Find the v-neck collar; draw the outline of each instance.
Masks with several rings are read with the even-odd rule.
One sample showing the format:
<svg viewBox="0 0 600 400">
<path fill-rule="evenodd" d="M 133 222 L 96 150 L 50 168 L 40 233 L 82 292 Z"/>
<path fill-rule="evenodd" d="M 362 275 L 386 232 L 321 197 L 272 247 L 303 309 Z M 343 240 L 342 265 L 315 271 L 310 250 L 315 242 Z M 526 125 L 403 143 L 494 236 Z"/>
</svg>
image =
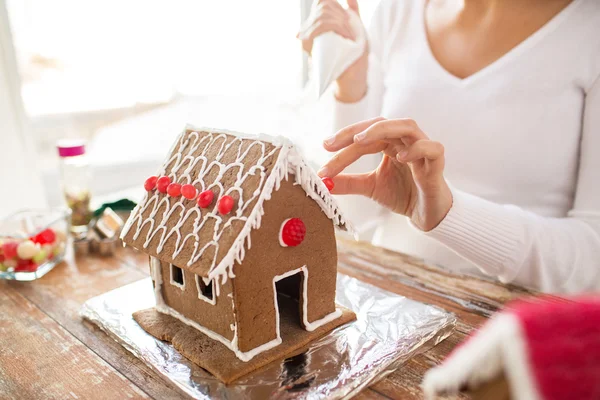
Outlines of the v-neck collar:
<svg viewBox="0 0 600 400">
<path fill-rule="evenodd" d="M 534 46 L 546 36 L 560 25 L 578 5 L 585 0 L 574 0 L 540 28 L 496 60 L 465 78 L 461 78 L 451 73 L 441 65 L 432 52 L 427 33 L 425 18 L 427 0 L 421 0 L 419 24 L 419 38 L 422 42 L 426 51 L 426 55 L 430 61 L 441 74 L 446 79 L 456 84 L 464 86 L 471 84 L 497 70 Z"/>
</svg>

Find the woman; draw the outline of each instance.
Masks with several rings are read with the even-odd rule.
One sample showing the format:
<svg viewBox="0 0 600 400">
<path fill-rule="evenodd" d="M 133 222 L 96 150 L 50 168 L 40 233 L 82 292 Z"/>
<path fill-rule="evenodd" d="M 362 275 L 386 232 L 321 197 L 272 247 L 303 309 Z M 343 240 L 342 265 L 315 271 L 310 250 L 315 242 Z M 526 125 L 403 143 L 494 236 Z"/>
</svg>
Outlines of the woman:
<svg viewBox="0 0 600 400">
<path fill-rule="evenodd" d="M 600 1 L 589 0 L 382 0 L 370 26 L 368 51 L 335 82 L 335 120 L 341 130 L 323 142 L 325 149 L 336 154 L 322 168 L 319 175 L 334 177 L 334 194 L 359 194 L 375 200 L 390 213 L 377 228 L 374 243 L 424 257 L 447 267 L 474 267 L 505 282 L 512 282 L 554 292 L 600 290 Z M 309 53 L 315 37 L 329 30 L 352 39 L 347 12 L 335 0 L 319 0 L 299 36 Z M 365 171 L 369 154 L 379 154 L 379 164 Z M 358 162 L 365 174 L 343 173 L 346 168 Z M 348 0 L 348 7 L 358 13 L 357 0 Z"/>
</svg>

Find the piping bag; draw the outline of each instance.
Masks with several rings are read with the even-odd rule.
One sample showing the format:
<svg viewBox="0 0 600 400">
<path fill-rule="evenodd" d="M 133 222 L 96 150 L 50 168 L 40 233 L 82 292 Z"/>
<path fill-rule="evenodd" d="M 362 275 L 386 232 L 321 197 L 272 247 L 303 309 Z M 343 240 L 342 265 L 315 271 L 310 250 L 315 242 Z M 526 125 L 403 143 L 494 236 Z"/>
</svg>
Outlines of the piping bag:
<svg viewBox="0 0 600 400">
<path fill-rule="evenodd" d="M 347 10 L 350 17 L 350 25 L 354 32 L 356 40 L 347 39 L 333 32 L 327 32 L 315 38 L 313 43 L 312 54 L 312 66 L 318 99 L 336 79 L 364 53 L 367 40 L 365 30 L 359 16 L 352 10 Z"/>
</svg>

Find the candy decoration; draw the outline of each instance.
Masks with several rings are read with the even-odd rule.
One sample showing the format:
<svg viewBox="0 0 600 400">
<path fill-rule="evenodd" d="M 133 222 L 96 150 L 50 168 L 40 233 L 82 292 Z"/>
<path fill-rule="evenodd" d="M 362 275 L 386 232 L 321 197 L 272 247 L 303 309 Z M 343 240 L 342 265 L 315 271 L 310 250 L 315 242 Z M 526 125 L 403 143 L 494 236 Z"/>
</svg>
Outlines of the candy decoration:
<svg viewBox="0 0 600 400">
<path fill-rule="evenodd" d="M 25 260 L 29 260 L 33 258 L 40 250 L 40 246 L 29 240 L 20 243 L 17 248 L 17 254 L 20 259 Z"/>
<path fill-rule="evenodd" d="M 229 213 L 232 209 L 234 205 L 234 201 L 232 197 L 227 195 L 221 197 L 218 202 L 218 209 L 219 213 L 225 215 Z"/>
<path fill-rule="evenodd" d="M 197 201 L 198 206 L 202 208 L 207 208 L 212 202 L 214 198 L 214 193 L 210 190 L 206 190 L 201 193 L 200 194 Z"/>
<path fill-rule="evenodd" d="M 34 243 L 37 243 L 42 245 L 54 243 L 56 239 L 56 235 L 54 231 L 52 229 L 48 228 L 40 232 L 31 239 Z"/>
<path fill-rule="evenodd" d="M 0 272 L 6 272 L 8 270 L 8 266 L 4 265 L 5 264 L 0 263 Z"/>
<path fill-rule="evenodd" d="M 18 243 L 16 242 L 6 242 L 2 245 L 2 249 L 5 259 L 10 259 L 16 256 L 17 255 L 17 251 Z"/>
<path fill-rule="evenodd" d="M 144 188 L 146 191 L 150 191 L 154 189 L 155 189 L 157 183 L 158 177 L 156 176 L 151 176 L 146 180 L 144 184 Z"/>
<path fill-rule="evenodd" d="M 301 219 L 297 218 L 291 218 L 285 220 L 282 224 L 280 231 L 279 240 L 281 247 L 293 247 L 297 246 L 304 240 L 306 233 L 306 229 L 305 225 Z"/>
<path fill-rule="evenodd" d="M 197 190 L 193 185 L 189 184 L 186 184 L 181 187 L 181 193 L 183 197 L 190 200 L 195 198 L 197 194 Z"/>
<path fill-rule="evenodd" d="M 15 272 L 34 272 L 37 270 L 38 266 L 36 263 L 30 260 L 20 260 L 15 268 Z"/>
<path fill-rule="evenodd" d="M 330 192 L 333 190 L 334 186 L 334 182 L 333 182 L 332 178 L 328 177 L 324 177 L 323 179 L 322 177 L 322 181 Z"/>
<path fill-rule="evenodd" d="M 177 197 L 181 195 L 181 185 L 176 183 L 172 183 L 168 185 L 167 190 L 167 194 L 172 197 Z"/>
<path fill-rule="evenodd" d="M 33 255 L 32 261 L 36 263 L 36 264 L 40 264 L 44 262 L 45 261 L 48 254 L 47 253 L 44 249 L 41 249 L 34 257 Z"/>
<path fill-rule="evenodd" d="M 163 177 L 158 178 L 156 185 L 157 189 L 160 193 L 165 193 L 167 192 L 167 188 L 171 182 L 169 177 L 165 176 L 161 176 Z"/>
</svg>

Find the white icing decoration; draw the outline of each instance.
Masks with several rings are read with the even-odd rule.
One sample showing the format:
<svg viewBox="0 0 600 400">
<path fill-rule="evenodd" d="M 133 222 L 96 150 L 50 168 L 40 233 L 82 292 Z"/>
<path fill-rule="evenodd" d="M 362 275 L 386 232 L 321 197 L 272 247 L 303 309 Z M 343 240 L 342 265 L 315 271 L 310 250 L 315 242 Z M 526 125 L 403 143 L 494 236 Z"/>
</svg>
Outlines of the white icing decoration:
<svg viewBox="0 0 600 400">
<path fill-rule="evenodd" d="M 163 284 L 162 278 L 161 261 L 154 257 L 150 257 L 151 276 L 155 283 L 154 287 L 156 303 L 157 308 L 165 305 L 161 292 L 162 282 Z"/>
<path fill-rule="evenodd" d="M 292 218 L 287 218 L 289 219 L 285 219 L 281 225 L 279 232 L 279 244 L 283 247 L 288 247 L 288 246 L 283 240 L 283 230 L 285 226 L 285 224 Z"/>
<path fill-rule="evenodd" d="M 214 281 L 203 278 L 196 274 L 195 277 L 197 290 L 198 294 L 198 298 L 212 305 L 215 305 L 217 296 L 216 297 L 214 286 Z M 200 285 L 200 280 L 201 278 L 205 286 L 211 285 L 213 286 L 212 299 L 203 295 Z"/>
<path fill-rule="evenodd" d="M 171 285 L 175 286 L 179 288 L 183 291 L 185 288 L 185 275 L 182 269 L 182 279 L 183 283 L 181 284 L 175 281 L 174 282 L 173 275 L 174 268 L 180 268 L 172 264 L 169 265 L 170 273 L 170 281 Z"/>
<path fill-rule="evenodd" d="M 195 128 L 187 126 L 174 144 L 165 163 L 157 175 L 163 175 L 167 166 L 173 164 L 169 178 L 180 183 L 190 183 L 201 186 L 201 191 L 208 189 L 218 189 L 217 198 L 237 191 L 240 198 L 234 215 L 225 222 L 217 210 L 217 201 L 212 209 L 204 211 L 197 206 L 185 211 L 184 201 L 189 201 L 182 197 L 170 207 L 168 196 L 162 196 L 156 191 L 146 193 L 142 201 L 133 211 L 122 231 L 122 239 L 135 224 L 134 240 L 138 238 L 145 226 L 150 225 L 143 246 L 147 247 L 154 237 L 158 235 L 159 239 L 156 251 L 160 255 L 167 240 L 172 236 L 176 237 L 173 254 L 168 255 L 174 260 L 187 244 L 194 249 L 186 265 L 190 267 L 200 259 L 208 248 L 214 248 L 214 254 L 208 274 L 208 278 L 225 283 L 228 277 L 234 278 L 233 265 L 237 262 L 241 264 L 247 249 L 251 249 L 250 234 L 252 230 L 260 228 L 262 216 L 264 212 L 264 202 L 270 199 L 274 190 L 278 190 L 283 179 L 287 180 L 290 173 L 294 175 L 296 184 L 300 185 L 309 197 L 319 204 L 322 210 L 337 226 L 354 233 L 352 226 L 341 214 L 338 205 L 325 185 L 298 153 L 292 143 L 287 138 L 262 135 L 248 135 L 236 132 L 206 128 Z M 236 239 L 218 264 L 216 262 L 219 246 L 219 240 L 225 229 L 231 225 L 233 221 L 243 221 L 244 225 Z M 200 248 L 198 233 L 210 218 L 215 220 L 213 239 Z M 260 182 L 256 190 L 245 200 L 241 187 L 242 183 L 250 176 L 260 172 Z M 226 135 L 233 135 L 237 138 L 226 145 L 224 140 L 215 159 L 209 162 L 204 152 L 219 139 L 227 139 Z M 258 161 L 242 175 L 244 157 L 256 146 L 262 149 L 262 154 Z M 220 180 L 225 172 L 234 168 L 238 169 L 235 184 L 225 192 Z M 227 150 L 238 145 L 236 161 L 225 166 L 219 162 Z M 213 165 L 219 167 L 219 174 L 212 185 L 206 187 L 203 178 Z M 280 151 L 270 175 L 266 177 L 264 163 L 274 156 L 278 148 Z M 182 238 L 181 228 L 188 219 L 194 217 L 193 229 Z M 255 139 L 243 153 L 241 151 L 242 139 Z M 179 219 L 171 228 L 167 228 L 167 223 L 178 210 Z M 248 217 L 242 215 L 246 207 L 256 199 L 256 203 Z M 198 157 L 190 156 L 202 145 L 206 146 Z M 265 142 L 272 143 L 276 147 L 266 154 Z M 199 169 L 197 178 L 192 182 L 190 172 L 195 169 Z M 142 221 L 142 213 L 151 207 L 148 219 Z M 186 129 L 193 130 L 184 141 Z M 201 139 L 197 132 L 208 132 Z M 215 288 L 217 296 L 221 285 L 216 284 Z M 189 146 L 186 155 L 180 151 Z M 162 217 L 156 214 L 163 208 Z M 180 150 L 171 156 L 177 146 Z"/>
<path fill-rule="evenodd" d="M 166 305 L 161 292 L 162 280 L 162 271 L 160 267 L 160 261 L 154 257 L 151 257 L 151 272 L 155 285 L 156 309 L 160 312 L 167 314 L 198 330 L 214 340 L 218 341 L 234 352 L 237 358 L 245 362 L 249 361 L 257 355 L 263 352 L 273 348 L 282 343 L 279 324 L 280 320 L 276 287 L 276 282 L 287 277 L 299 272 L 304 273 L 302 296 L 303 294 L 303 323 L 307 331 L 312 331 L 334 320 L 342 315 L 341 310 L 337 309 L 333 312 L 318 320 L 310 322 L 307 321 L 308 305 L 308 270 L 306 266 L 296 269 L 274 277 L 273 280 L 274 304 L 276 316 L 276 330 L 277 338 L 254 348 L 246 352 L 240 351 L 238 347 L 237 328 L 236 323 L 229 325 L 234 333 L 233 339 L 230 341 L 221 335 L 209 329 L 186 317 L 172 308 Z"/>
</svg>

